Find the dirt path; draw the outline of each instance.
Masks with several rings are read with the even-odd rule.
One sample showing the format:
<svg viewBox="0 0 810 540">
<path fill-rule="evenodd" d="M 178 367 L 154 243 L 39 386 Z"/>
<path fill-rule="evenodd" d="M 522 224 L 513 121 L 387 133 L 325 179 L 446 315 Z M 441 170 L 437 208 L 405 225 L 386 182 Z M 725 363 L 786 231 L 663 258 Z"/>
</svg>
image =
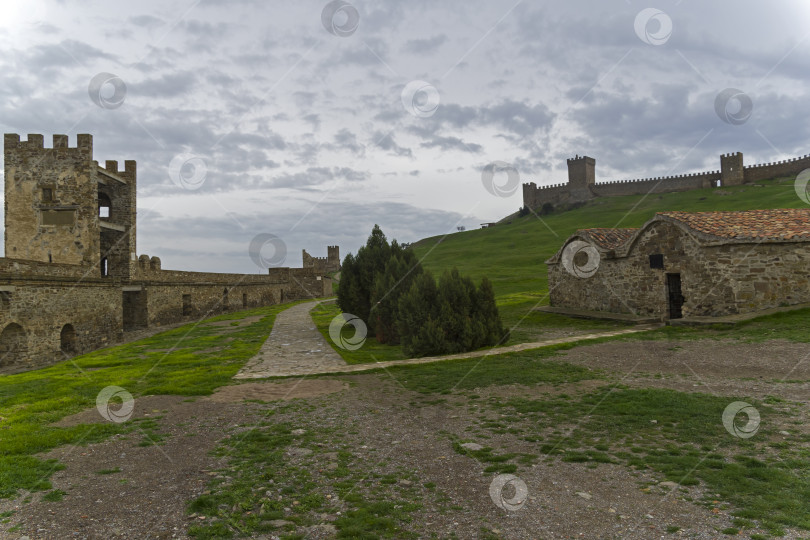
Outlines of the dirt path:
<svg viewBox="0 0 810 540">
<path fill-rule="evenodd" d="M 606 337 L 642 332 L 656 328 L 656 325 L 640 325 L 632 328 L 580 335 L 481 350 L 458 354 L 351 365 L 346 364 L 319 332 L 308 312 L 320 302 L 316 301 L 297 305 L 280 313 L 277 317 L 272 333 L 259 352 L 234 378 L 239 379 L 251 379 L 290 376 L 303 376 L 317 374 L 355 373 L 400 365 L 416 365 L 448 360 L 475 358 L 529 350 L 548 346 Z"/>
</svg>

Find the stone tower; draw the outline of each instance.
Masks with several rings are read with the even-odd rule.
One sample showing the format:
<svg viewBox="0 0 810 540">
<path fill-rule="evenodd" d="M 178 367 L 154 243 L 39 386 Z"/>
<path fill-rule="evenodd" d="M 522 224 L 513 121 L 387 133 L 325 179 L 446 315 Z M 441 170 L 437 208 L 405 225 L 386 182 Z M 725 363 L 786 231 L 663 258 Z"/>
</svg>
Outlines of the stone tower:
<svg viewBox="0 0 810 540">
<path fill-rule="evenodd" d="M 735 153 L 723 154 L 721 156 L 721 181 L 723 186 L 743 185 L 744 181 L 743 154 L 740 151 Z"/>
<path fill-rule="evenodd" d="M 93 159 L 93 142 L 91 134 L 78 134 L 76 148 L 69 147 L 67 135 L 53 135 L 53 148 L 44 148 L 44 135 L 30 134 L 27 141 L 20 141 L 19 134 L 4 134 L 5 181 L 5 254 L 7 258 L 95 267 L 99 271 L 88 276 L 114 276 L 130 280 L 135 268 L 135 201 L 136 177 L 134 161 L 126 161 L 125 171 L 117 172 L 117 162 L 107 162 L 108 170 L 100 167 Z"/>
<path fill-rule="evenodd" d="M 589 199 L 593 197 L 590 187 L 595 185 L 595 159 L 587 156 L 578 156 L 567 160 L 569 181 L 568 185 L 572 198 L 576 200 L 582 200 Z"/>
<path fill-rule="evenodd" d="M 328 246 L 327 263 L 327 271 L 332 272 L 336 272 L 340 270 L 341 266 L 341 262 L 339 252 L 339 246 Z"/>
</svg>

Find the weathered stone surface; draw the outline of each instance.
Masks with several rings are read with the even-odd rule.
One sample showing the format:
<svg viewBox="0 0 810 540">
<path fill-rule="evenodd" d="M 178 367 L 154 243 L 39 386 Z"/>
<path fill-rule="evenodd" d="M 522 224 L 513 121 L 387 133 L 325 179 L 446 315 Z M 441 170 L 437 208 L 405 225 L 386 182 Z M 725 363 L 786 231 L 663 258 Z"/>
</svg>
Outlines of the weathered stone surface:
<svg viewBox="0 0 810 540">
<path fill-rule="evenodd" d="M 695 233 L 670 221 L 651 221 L 639 232 L 637 237 L 628 241 L 626 254 L 618 249 L 602 252 L 596 272 L 588 277 L 576 277 L 555 257 L 547 262 L 551 306 L 566 308 L 647 316 L 663 320 L 669 319 L 667 274 L 679 274 L 684 301 L 682 309 L 683 317 L 732 315 L 789 305 L 810 302 L 810 275 L 806 272 L 810 264 L 810 242 L 805 240 L 737 242 L 731 239 L 710 242 L 699 240 Z M 663 269 L 651 268 L 650 257 L 654 254 L 663 255 Z M 576 234 L 565 245 L 576 239 Z"/>
</svg>

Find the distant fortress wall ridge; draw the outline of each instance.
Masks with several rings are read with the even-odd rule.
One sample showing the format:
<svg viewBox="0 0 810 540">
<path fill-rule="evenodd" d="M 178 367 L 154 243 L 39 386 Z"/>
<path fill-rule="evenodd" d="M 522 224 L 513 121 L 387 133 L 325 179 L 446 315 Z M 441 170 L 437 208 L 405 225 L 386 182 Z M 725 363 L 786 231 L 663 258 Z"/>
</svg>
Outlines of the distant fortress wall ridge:
<svg viewBox="0 0 810 540">
<path fill-rule="evenodd" d="M 596 183 L 595 170 L 595 159 L 587 156 L 578 156 L 567 160 L 568 168 L 568 182 L 538 187 L 535 182 L 523 183 L 523 205 L 533 209 L 549 204 L 554 205 L 582 202 L 599 197 L 675 192 L 714 187 L 748 184 L 763 180 L 785 176 L 792 176 L 810 167 L 810 154 L 791 159 L 762 164 L 744 165 L 742 152 L 737 152 L 720 155 L 720 170 L 629 180 L 609 180 Z"/>
</svg>

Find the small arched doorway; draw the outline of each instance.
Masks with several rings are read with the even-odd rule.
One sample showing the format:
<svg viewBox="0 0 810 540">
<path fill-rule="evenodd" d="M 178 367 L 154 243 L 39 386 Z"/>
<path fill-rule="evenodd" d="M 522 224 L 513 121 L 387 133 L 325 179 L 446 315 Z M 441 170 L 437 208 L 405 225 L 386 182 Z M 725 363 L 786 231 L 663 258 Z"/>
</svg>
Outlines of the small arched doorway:
<svg viewBox="0 0 810 540">
<path fill-rule="evenodd" d="M 5 327 L 0 335 L 0 367 L 4 367 L 15 363 L 23 359 L 27 353 L 27 339 L 24 329 L 18 323 L 11 323 Z"/>
<path fill-rule="evenodd" d="M 63 353 L 72 354 L 77 351 L 76 334 L 74 327 L 70 324 L 65 324 L 60 333 L 60 349 Z"/>
</svg>

